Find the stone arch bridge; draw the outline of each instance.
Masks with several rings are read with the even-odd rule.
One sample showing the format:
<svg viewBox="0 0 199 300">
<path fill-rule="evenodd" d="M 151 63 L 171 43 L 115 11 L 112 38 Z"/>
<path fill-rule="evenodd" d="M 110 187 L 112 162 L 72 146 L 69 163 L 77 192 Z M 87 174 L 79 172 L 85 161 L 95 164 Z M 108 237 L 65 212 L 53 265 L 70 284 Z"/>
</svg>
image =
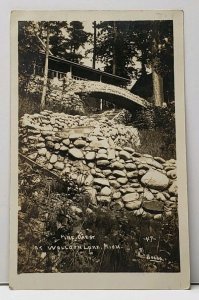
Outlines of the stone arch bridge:
<svg viewBox="0 0 199 300">
<path fill-rule="evenodd" d="M 80 95 L 84 95 L 88 94 L 98 99 L 103 99 L 123 108 L 130 110 L 140 107 L 145 107 L 149 106 L 149 102 L 142 98 L 138 96 L 131 93 L 131 92 L 124 88 L 109 84 L 100 82 L 99 81 L 77 80 L 73 80 L 73 85 L 72 83 L 71 90 L 75 93 Z"/>
</svg>

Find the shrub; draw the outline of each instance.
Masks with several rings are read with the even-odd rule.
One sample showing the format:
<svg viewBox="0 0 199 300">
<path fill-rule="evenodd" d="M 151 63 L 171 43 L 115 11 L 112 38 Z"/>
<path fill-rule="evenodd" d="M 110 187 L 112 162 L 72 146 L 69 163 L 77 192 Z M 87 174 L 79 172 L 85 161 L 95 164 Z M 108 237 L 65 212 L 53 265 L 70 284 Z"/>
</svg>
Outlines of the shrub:
<svg viewBox="0 0 199 300">
<path fill-rule="evenodd" d="M 137 127 L 140 133 L 141 147 L 139 151 L 150 154 L 154 156 L 161 156 L 166 159 L 175 158 L 176 156 L 176 146 L 175 123 L 175 107 L 173 102 L 167 107 L 163 108 L 159 107 L 153 107 L 143 108 L 136 113 L 132 117 L 132 121 L 133 126 Z"/>
<path fill-rule="evenodd" d="M 151 106 L 147 108 L 143 108 L 139 110 L 138 111 L 133 117 L 132 120 L 133 124 L 139 129 L 163 129 L 166 131 L 175 131 L 175 107 L 173 103 L 172 103 L 167 107 L 157 107 Z"/>
</svg>

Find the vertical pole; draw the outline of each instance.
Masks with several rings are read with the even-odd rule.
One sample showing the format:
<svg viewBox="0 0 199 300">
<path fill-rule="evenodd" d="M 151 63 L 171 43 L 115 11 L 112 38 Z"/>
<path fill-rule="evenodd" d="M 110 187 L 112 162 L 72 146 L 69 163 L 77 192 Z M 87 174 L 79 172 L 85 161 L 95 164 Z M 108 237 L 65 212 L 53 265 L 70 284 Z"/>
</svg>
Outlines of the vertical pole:
<svg viewBox="0 0 199 300">
<path fill-rule="evenodd" d="M 154 59 L 153 57 L 152 66 L 152 72 L 153 90 L 153 95 L 154 105 L 157 106 L 162 107 L 164 100 L 163 80 L 162 75 L 158 73 L 155 66 L 159 65 L 159 61 L 157 57 L 158 46 L 159 38 L 159 29 L 158 27 L 159 23 L 158 21 L 154 21 L 153 24 L 153 35 L 152 52 Z"/>
<path fill-rule="evenodd" d="M 162 107 L 162 105 L 164 101 L 164 96 L 163 83 L 163 79 L 161 75 L 156 72 L 157 71 L 153 69 L 152 73 L 153 85 L 153 89 L 154 105 L 157 106 Z"/>
<path fill-rule="evenodd" d="M 49 37 L 50 33 L 49 28 L 49 21 L 47 24 L 47 34 L 46 47 L 45 60 L 44 77 L 43 88 L 41 102 L 41 110 L 43 110 L 45 106 L 45 101 L 47 89 L 48 73 L 48 65 L 49 49 Z"/>
<path fill-rule="evenodd" d="M 93 67 L 95 70 L 96 66 L 96 21 L 93 22 L 94 33 L 93 48 Z"/>
<path fill-rule="evenodd" d="M 114 20 L 113 25 L 113 33 L 114 37 L 113 50 L 113 63 L 112 74 L 115 75 L 116 73 L 116 44 L 117 34 L 116 23 Z"/>
</svg>

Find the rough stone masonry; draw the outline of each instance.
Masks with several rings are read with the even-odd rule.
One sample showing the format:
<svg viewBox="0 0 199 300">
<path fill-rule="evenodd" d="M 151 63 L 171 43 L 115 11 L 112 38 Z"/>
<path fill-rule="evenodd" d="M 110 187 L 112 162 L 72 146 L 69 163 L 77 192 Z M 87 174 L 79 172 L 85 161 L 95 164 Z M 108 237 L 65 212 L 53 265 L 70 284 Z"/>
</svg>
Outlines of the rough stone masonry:
<svg viewBox="0 0 199 300">
<path fill-rule="evenodd" d="M 93 205 L 107 205 L 112 209 L 121 210 L 126 209 L 130 210 L 136 215 L 161 220 L 163 215 L 167 217 L 172 215 L 177 209 L 177 200 L 178 196 L 177 187 L 176 160 L 172 159 L 166 161 L 162 158 L 136 152 L 133 147 L 139 147 L 139 137 L 137 129 L 130 126 L 119 124 L 113 120 L 109 120 L 105 117 L 100 120 L 78 115 L 73 116 L 62 113 L 55 113 L 45 110 L 39 114 L 25 115 L 20 119 L 19 133 L 20 151 L 29 158 L 48 169 L 56 173 L 61 177 L 69 177 L 83 187 L 84 192 L 88 194 L 90 200 Z"/>
</svg>

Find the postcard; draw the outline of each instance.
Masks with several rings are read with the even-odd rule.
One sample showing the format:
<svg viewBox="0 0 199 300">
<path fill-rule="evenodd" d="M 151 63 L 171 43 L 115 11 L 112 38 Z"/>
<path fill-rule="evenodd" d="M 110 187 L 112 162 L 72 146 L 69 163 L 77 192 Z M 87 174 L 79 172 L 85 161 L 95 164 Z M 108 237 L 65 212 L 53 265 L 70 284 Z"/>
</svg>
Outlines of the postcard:
<svg viewBox="0 0 199 300">
<path fill-rule="evenodd" d="M 10 217 L 10 288 L 15 289 L 188 289 L 190 285 L 186 156 L 184 91 L 183 11 L 153 11 L 12 11 L 11 16 L 11 186 Z"/>
</svg>

